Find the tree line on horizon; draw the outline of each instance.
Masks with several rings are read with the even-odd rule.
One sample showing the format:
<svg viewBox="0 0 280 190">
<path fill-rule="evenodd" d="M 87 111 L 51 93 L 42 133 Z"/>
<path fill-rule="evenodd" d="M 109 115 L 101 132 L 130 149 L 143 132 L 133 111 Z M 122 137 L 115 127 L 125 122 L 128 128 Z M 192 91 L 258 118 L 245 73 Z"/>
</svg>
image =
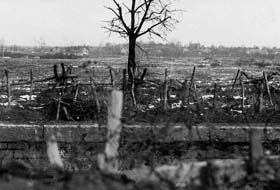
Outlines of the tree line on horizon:
<svg viewBox="0 0 280 190">
<path fill-rule="evenodd" d="M 165 57 L 179 58 L 186 57 L 191 57 L 195 56 L 212 58 L 210 57 L 246 57 L 251 56 L 270 59 L 280 58 L 280 48 L 276 48 L 244 47 L 236 47 L 214 46 L 205 46 L 198 43 L 191 43 L 187 45 L 183 45 L 179 42 L 163 43 L 158 43 L 151 41 L 147 43 L 141 42 L 139 43 L 141 47 L 136 47 L 136 56 Z M 51 47 L 47 46 L 38 48 L 38 47 L 7 46 L 5 46 L 4 51 L 5 57 L 19 58 L 28 56 L 29 57 L 37 57 L 49 59 L 61 58 L 62 59 L 74 59 L 86 57 L 95 57 L 118 56 L 128 56 L 128 47 L 127 43 L 121 44 L 106 43 L 105 45 L 93 46 L 79 46 L 57 47 Z M 85 55 L 79 54 L 85 49 L 89 52 Z"/>
</svg>

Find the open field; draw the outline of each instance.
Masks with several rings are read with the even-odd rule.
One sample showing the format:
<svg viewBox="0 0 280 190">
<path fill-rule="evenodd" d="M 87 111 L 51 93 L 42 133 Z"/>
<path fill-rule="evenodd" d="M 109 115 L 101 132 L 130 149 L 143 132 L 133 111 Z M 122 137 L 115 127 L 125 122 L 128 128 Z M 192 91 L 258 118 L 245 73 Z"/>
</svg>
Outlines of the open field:
<svg viewBox="0 0 280 190">
<path fill-rule="evenodd" d="M 275 109 L 268 105 L 268 94 L 264 92 L 263 106 L 268 109 L 260 113 L 255 111 L 258 103 L 258 87 L 251 84 L 245 85 L 245 95 L 243 105 L 242 104 L 242 94 L 240 85 L 238 80 L 233 90 L 232 88 L 235 77 L 239 68 L 234 64 L 236 60 L 229 58 L 221 58 L 222 65 L 213 67 L 209 65 L 201 66 L 201 58 L 188 58 L 177 60 L 174 59 L 166 60 L 159 58 L 153 58 L 145 64 L 141 64 L 139 70 L 139 78 L 143 69 L 147 67 L 147 73 L 145 77 L 146 84 L 137 87 L 136 97 L 138 104 L 137 110 L 132 106 L 131 97 L 128 91 L 125 99 L 124 116 L 123 121 L 131 123 L 136 122 L 185 122 L 184 115 L 188 114 L 195 118 L 194 123 L 209 122 L 247 122 L 252 120 L 254 122 L 278 122 L 277 116 L 278 94 L 278 77 L 275 75 L 269 83 L 271 90 L 274 90 L 272 94 Z M 99 122 L 106 122 L 106 108 L 107 95 L 112 87 L 109 69 L 113 71 L 113 79 L 118 88 L 122 88 L 123 74 L 123 70 L 125 67 L 125 57 L 109 57 L 104 58 L 69 60 L 20 59 L 4 59 L 0 60 L 1 69 L 0 76 L 1 108 L 4 113 L 1 117 L 1 121 L 26 122 L 48 122 L 54 120 L 54 115 L 48 115 L 50 113 L 55 114 L 55 106 L 45 105 L 55 101 L 52 99 L 57 98 L 57 93 L 48 91 L 52 86 L 54 81 L 34 83 L 31 96 L 30 91 L 30 70 L 32 69 L 34 81 L 43 79 L 53 76 L 53 65 L 63 63 L 67 66 L 71 65 L 73 74 L 78 75 L 73 85 L 79 85 L 76 90 L 78 92 L 75 96 L 82 103 L 78 105 L 84 107 L 83 102 L 94 107 L 90 86 L 90 77 L 92 77 L 97 89 L 97 93 L 100 100 L 100 105 L 105 111 L 100 113 L 98 117 L 93 116 L 94 112 L 86 115 L 73 113 L 73 119 L 78 121 L 97 120 Z M 255 66 L 245 65 L 239 69 L 254 77 L 262 77 L 263 72 L 267 72 L 276 71 L 273 68 L 261 69 Z M 168 72 L 168 105 L 169 109 L 162 111 L 162 104 L 163 98 L 162 96 L 165 68 Z M 7 102 L 7 98 L 6 80 L 4 72 L 5 69 L 9 70 L 9 78 L 12 94 L 12 105 L 13 113 L 6 109 Z M 193 79 L 194 89 L 189 87 L 192 79 L 193 67 L 196 66 L 195 73 Z M 247 115 L 246 119 L 240 110 L 245 107 Z M 66 98 L 73 97 L 73 92 L 67 92 Z M 186 89 L 182 86 L 185 79 L 187 80 Z M 27 84 L 14 86 L 13 83 L 25 83 Z"/>
<path fill-rule="evenodd" d="M 173 189 L 169 185 L 161 187 L 157 185 L 144 187 L 135 186 L 121 178 L 108 178 L 97 172 L 82 174 L 78 173 L 78 182 L 72 178 L 68 181 L 56 177 L 56 172 L 45 170 L 48 166 L 48 161 L 44 155 L 46 138 L 52 134 L 56 135 L 59 143 L 61 152 L 69 170 L 77 167 L 82 170 L 91 167 L 96 170 L 97 160 L 97 154 L 103 152 L 106 141 L 104 127 L 98 131 L 91 131 L 97 123 L 104 126 L 107 121 L 108 98 L 112 89 L 122 89 L 125 94 L 123 109 L 123 114 L 121 120 L 125 125 L 135 127 L 124 127 L 121 136 L 119 153 L 120 165 L 121 170 L 128 171 L 127 176 L 132 179 L 138 178 L 138 169 L 142 166 L 153 168 L 160 167 L 165 164 L 175 164 L 192 161 L 200 168 L 208 169 L 208 160 L 217 159 L 241 159 L 236 161 L 242 176 L 237 177 L 243 179 L 246 172 L 248 157 L 252 148 L 250 142 L 250 126 L 261 126 L 263 145 L 266 156 L 279 155 L 279 145 L 278 130 L 280 121 L 279 116 L 279 108 L 280 104 L 278 88 L 278 75 L 269 75 L 277 70 L 271 67 L 266 69 L 245 65 L 241 68 L 237 67 L 234 59 L 221 58 L 223 65 L 219 66 L 202 65 L 199 58 L 188 58 L 180 60 L 154 58 L 139 68 L 139 78 L 143 69 L 147 67 L 147 73 L 143 83 L 138 86 L 135 92 L 137 105 L 133 105 L 130 91 L 123 88 L 123 70 L 125 66 L 125 57 L 102 58 L 77 60 L 10 59 L 0 59 L 1 69 L 0 74 L 1 83 L 0 116 L 4 131 L 0 143 L 0 154 L 4 161 L 19 160 L 39 166 L 48 177 L 33 181 L 31 185 L 20 177 L 12 178 L 15 183 L 22 184 L 27 189 L 34 189 L 34 183 L 38 183 L 42 189 L 55 188 L 60 189 L 62 185 L 68 184 L 70 189 L 84 182 L 92 187 L 92 182 L 100 188 L 105 186 L 115 185 L 122 189 Z M 72 66 L 72 74 L 78 75 L 64 87 L 54 86 L 54 80 L 34 83 L 31 89 L 30 78 L 31 69 L 34 81 L 54 76 L 53 64 L 59 65 L 63 62 L 67 66 Z M 229 185 L 229 189 L 248 189 L 272 187 L 269 181 L 255 183 L 246 178 L 247 182 L 234 183 Z M 4 70 L 9 70 L 11 101 L 8 106 L 9 94 L 7 90 L 7 79 Z M 15 130 L 8 123 L 30 124 L 35 126 L 19 127 Z M 241 75 L 237 77 L 238 70 L 252 77 L 248 79 Z M 216 127 L 224 123 L 232 123 L 234 127 L 226 125 L 222 128 Z M 268 80 L 263 76 L 264 72 L 268 75 Z M 80 127 L 81 123 L 90 127 Z M 258 79 L 258 83 L 253 83 L 254 79 Z M 131 170 L 137 168 L 136 174 Z M 62 180 L 55 184 L 45 185 Z M 2 183 L 4 187 L 10 183 Z M 26 134 L 31 139 L 25 139 Z M 102 180 L 108 180 L 106 185 Z M 166 107 L 163 106 L 166 98 Z M 88 182 L 93 178 L 98 179 Z M 94 84 L 93 88 L 90 76 Z M 76 176 L 76 172 L 70 176 Z"/>
</svg>

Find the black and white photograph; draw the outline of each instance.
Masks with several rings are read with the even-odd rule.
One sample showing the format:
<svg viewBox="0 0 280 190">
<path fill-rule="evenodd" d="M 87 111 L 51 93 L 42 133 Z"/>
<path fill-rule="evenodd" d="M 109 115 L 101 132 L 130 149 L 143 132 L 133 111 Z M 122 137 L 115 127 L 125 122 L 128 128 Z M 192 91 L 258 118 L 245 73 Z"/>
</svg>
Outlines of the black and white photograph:
<svg viewBox="0 0 280 190">
<path fill-rule="evenodd" d="M 0 190 L 280 190 L 280 0 L 0 0 Z"/>
</svg>

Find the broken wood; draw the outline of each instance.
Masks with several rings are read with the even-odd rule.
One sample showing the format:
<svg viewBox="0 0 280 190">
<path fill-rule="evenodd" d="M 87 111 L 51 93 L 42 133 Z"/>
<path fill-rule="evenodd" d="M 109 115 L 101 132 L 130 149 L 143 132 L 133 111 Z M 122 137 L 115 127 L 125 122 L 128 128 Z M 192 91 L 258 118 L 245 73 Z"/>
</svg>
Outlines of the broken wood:
<svg viewBox="0 0 280 190">
<path fill-rule="evenodd" d="M 145 77 L 147 72 L 147 68 L 144 68 L 143 72 L 140 78 L 140 81 L 143 81 Z"/>
<path fill-rule="evenodd" d="M 75 92 L 73 100 L 75 103 L 77 100 L 77 99 L 79 91 L 79 84 L 76 84 L 75 87 Z"/>
<path fill-rule="evenodd" d="M 166 110 L 168 109 L 168 80 L 167 82 L 168 74 L 168 70 L 166 67 L 165 71 L 164 80 L 164 87 L 163 91 L 164 89 L 163 96 L 163 109 Z"/>
<path fill-rule="evenodd" d="M 94 99 L 96 105 L 97 113 L 99 114 L 101 110 L 101 108 L 97 92 L 96 87 L 95 85 L 92 77 L 90 77 L 90 82 L 92 95 Z"/>
<path fill-rule="evenodd" d="M 240 69 L 238 69 L 238 70 L 235 77 L 234 82 L 232 86 L 231 92 L 232 91 L 233 91 L 238 78 L 240 71 Z"/>
<path fill-rule="evenodd" d="M 217 87 L 217 83 L 215 83 L 214 86 L 213 99 L 213 108 L 215 111 L 216 105 L 216 95 Z"/>
<path fill-rule="evenodd" d="M 57 122 L 59 119 L 60 115 L 60 111 L 61 103 L 62 95 L 60 94 L 58 99 L 57 106 L 56 120 Z"/>
<path fill-rule="evenodd" d="M 62 106 L 62 109 L 64 113 L 67 120 L 70 121 L 75 121 L 69 113 L 66 107 L 64 106 Z"/>
<path fill-rule="evenodd" d="M 242 80 L 240 81 L 241 87 L 242 101 L 242 113 L 245 113 L 245 89 L 243 81 Z"/>
<path fill-rule="evenodd" d="M 31 102 L 33 93 L 33 71 L 31 68 L 30 73 L 30 91 L 29 98 L 29 102 Z"/>
<path fill-rule="evenodd" d="M 262 83 L 259 84 L 259 90 L 258 88 L 259 93 L 258 96 L 259 94 L 258 99 L 258 112 L 261 113 L 263 111 L 264 107 L 264 84 Z"/>
<path fill-rule="evenodd" d="M 270 105 L 273 106 L 273 103 L 271 94 L 268 82 L 268 80 L 266 72 L 263 72 L 263 76 L 264 78 L 265 84 L 269 99 Z"/>
<path fill-rule="evenodd" d="M 194 79 L 196 68 L 194 65 L 193 71 L 191 77 L 189 88 L 188 103 L 189 105 L 190 103 L 190 97 L 191 95 L 194 82 Z"/>
<path fill-rule="evenodd" d="M 188 88 L 188 81 L 186 78 L 182 84 L 182 86 L 181 90 L 176 91 L 182 93 L 177 95 L 179 96 L 177 97 L 182 97 L 180 99 L 182 100 L 183 106 L 186 102 L 186 98 L 188 93 L 187 94 Z"/>
<path fill-rule="evenodd" d="M 105 147 L 104 154 L 99 154 L 98 157 L 98 165 L 100 169 L 106 173 L 114 173 L 118 172 L 119 168 L 117 167 L 119 166 L 118 153 L 120 134 L 122 129 L 122 125 L 120 119 L 121 119 L 123 102 L 122 92 L 120 91 L 113 90 L 109 99 L 108 110 L 107 137 Z"/>
<path fill-rule="evenodd" d="M 113 88 L 115 87 L 114 74 L 112 68 L 109 68 L 110 77 L 111 81 L 111 84 Z"/>
</svg>

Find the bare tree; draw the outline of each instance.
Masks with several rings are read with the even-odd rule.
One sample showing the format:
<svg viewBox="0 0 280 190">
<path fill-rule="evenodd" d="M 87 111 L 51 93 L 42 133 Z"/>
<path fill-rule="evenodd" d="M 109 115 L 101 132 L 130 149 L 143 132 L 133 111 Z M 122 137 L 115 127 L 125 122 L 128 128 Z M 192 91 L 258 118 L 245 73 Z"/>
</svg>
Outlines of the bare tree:
<svg viewBox="0 0 280 190">
<path fill-rule="evenodd" d="M 172 0 L 113 0 L 113 6 L 106 6 L 106 8 L 112 12 L 114 16 L 113 16 L 112 20 L 108 21 L 108 26 L 104 27 L 106 29 L 111 32 L 119 34 L 121 37 L 128 38 L 129 44 L 128 66 L 129 78 L 131 79 L 135 74 L 136 66 L 135 57 L 135 50 L 137 45 L 136 40 L 143 36 L 147 36 L 151 37 L 156 36 L 164 39 L 167 33 L 173 29 L 178 20 L 174 18 L 174 13 L 180 11 L 172 8 Z"/>
</svg>

